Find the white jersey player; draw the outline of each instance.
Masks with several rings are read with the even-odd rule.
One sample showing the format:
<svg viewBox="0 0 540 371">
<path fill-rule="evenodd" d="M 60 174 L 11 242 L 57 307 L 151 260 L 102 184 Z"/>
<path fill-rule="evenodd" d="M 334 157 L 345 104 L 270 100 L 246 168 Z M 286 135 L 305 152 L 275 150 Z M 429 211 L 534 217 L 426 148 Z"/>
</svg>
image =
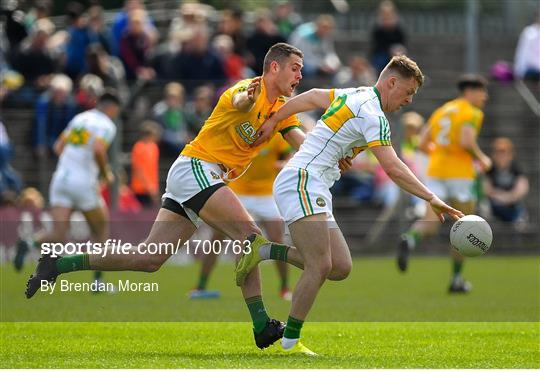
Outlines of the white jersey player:
<svg viewBox="0 0 540 371">
<path fill-rule="evenodd" d="M 75 211 L 82 212 L 91 231 L 92 237 L 95 242 L 104 242 L 108 237 L 108 212 L 100 194 L 99 185 L 99 176 L 110 184 L 114 178 L 107 159 L 107 149 L 115 137 L 116 127 L 112 120 L 116 117 L 119 111 L 119 100 L 113 92 L 106 92 L 100 97 L 96 108 L 84 112 L 74 117 L 57 140 L 54 146 L 55 153 L 59 156 L 58 165 L 52 177 L 49 192 L 49 198 L 51 209 L 51 215 L 54 222 L 52 231 L 35 235 L 33 239 L 20 240 L 17 245 L 16 268 L 21 269 L 24 257 L 31 247 L 40 248 L 42 243 L 49 242 L 65 242 L 70 225 L 70 216 Z M 100 278 L 100 272 L 97 272 L 96 279 Z"/>
<path fill-rule="evenodd" d="M 258 132 L 260 138 L 254 145 L 264 141 L 278 121 L 298 112 L 322 108 L 327 110 L 306 138 L 299 150 L 280 173 L 274 184 L 274 196 L 281 213 L 288 225 L 295 248 L 289 248 L 285 253 L 286 261 L 304 270 L 294 290 L 291 310 L 281 345 L 286 351 L 312 354 L 309 350 L 299 342 L 301 328 L 321 286 L 326 279 L 335 280 L 344 280 L 351 271 L 352 261 L 347 244 L 332 215 L 332 199 L 329 189 L 340 176 L 340 157 L 353 157 L 367 148 L 371 150 L 391 179 L 405 190 L 429 202 L 435 213 L 444 221 L 443 212 L 457 219 L 464 214 L 448 206 L 423 185 L 397 156 L 390 142 L 390 127 L 384 114 L 395 111 L 412 102 L 412 98 L 422 84 L 423 76 L 416 63 L 405 56 L 399 56 L 392 59 L 382 72 L 375 87 L 339 90 L 313 89 L 292 99 L 268 120 Z M 261 260 L 270 259 L 269 248 L 262 246 L 244 254 L 238 264 L 237 274 L 244 275 L 256 266 Z"/>
</svg>

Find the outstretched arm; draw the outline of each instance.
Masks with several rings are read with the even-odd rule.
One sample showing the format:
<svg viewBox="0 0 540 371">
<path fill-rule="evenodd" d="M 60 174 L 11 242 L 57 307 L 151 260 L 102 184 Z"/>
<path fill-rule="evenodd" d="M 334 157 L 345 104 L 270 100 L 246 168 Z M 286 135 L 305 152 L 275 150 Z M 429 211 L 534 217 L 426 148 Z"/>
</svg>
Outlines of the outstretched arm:
<svg viewBox="0 0 540 371">
<path fill-rule="evenodd" d="M 371 150 L 387 174 L 400 188 L 425 200 L 429 203 L 441 222 L 445 222 L 443 214 L 447 213 L 455 219 L 459 219 L 465 215 L 462 212 L 451 207 L 446 204 L 435 195 L 424 185 L 417 178 L 407 166 L 399 159 L 392 146 L 374 146 Z"/>
<path fill-rule="evenodd" d="M 326 109 L 331 105 L 330 96 L 330 89 L 317 89 L 315 88 L 294 97 L 288 101 L 261 126 L 257 132 L 258 138 L 251 146 L 257 146 L 271 138 L 277 124 L 281 121 L 297 113 L 313 110 L 319 108 Z"/>
</svg>

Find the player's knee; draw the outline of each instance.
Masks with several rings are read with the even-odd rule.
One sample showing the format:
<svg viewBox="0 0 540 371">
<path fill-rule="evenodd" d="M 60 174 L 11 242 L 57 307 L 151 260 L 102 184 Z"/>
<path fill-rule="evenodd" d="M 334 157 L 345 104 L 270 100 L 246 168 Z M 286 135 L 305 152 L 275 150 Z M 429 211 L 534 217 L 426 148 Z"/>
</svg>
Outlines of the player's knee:
<svg viewBox="0 0 540 371">
<path fill-rule="evenodd" d="M 310 270 L 315 277 L 319 280 L 321 284 L 327 279 L 332 270 L 332 265 L 331 258 L 329 257 L 327 258 L 322 258 L 317 262 L 310 267 L 309 266 Z"/>
<path fill-rule="evenodd" d="M 346 262 L 340 262 L 336 264 L 334 264 L 330 273 L 327 278 L 330 280 L 336 281 L 340 281 L 346 279 L 349 275 L 352 269 L 352 262 L 348 261 L 344 261 Z"/>
<path fill-rule="evenodd" d="M 147 257 L 141 261 L 140 267 L 142 271 L 146 272 L 151 273 L 158 271 L 163 264 L 165 260 L 160 259 L 156 256 L 153 256 L 149 258 Z"/>
</svg>

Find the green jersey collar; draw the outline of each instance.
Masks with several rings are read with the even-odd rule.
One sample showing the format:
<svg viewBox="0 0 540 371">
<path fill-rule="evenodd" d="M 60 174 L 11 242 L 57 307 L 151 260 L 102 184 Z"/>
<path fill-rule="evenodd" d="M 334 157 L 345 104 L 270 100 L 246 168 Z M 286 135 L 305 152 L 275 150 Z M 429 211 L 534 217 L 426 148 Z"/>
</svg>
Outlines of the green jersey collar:
<svg viewBox="0 0 540 371">
<path fill-rule="evenodd" d="M 374 91 L 376 94 L 378 98 L 380 104 L 381 110 L 383 109 L 381 97 L 379 90 L 375 87 L 377 86 L 373 86 Z"/>
</svg>

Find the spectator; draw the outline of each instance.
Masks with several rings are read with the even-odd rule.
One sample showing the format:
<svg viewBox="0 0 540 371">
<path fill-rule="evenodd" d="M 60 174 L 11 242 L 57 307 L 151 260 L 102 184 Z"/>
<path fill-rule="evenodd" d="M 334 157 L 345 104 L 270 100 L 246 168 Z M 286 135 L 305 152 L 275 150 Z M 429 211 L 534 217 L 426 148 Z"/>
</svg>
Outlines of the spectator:
<svg viewBox="0 0 540 371">
<path fill-rule="evenodd" d="M 128 27 L 130 13 L 135 10 L 142 10 L 144 15 L 143 26 L 144 31 L 153 45 L 158 40 L 158 34 L 153 24 L 151 19 L 147 14 L 143 3 L 139 0 L 125 0 L 123 10 L 118 13 L 117 14 L 113 22 L 111 33 L 111 46 L 113 50 L 113 54 L 120 57 L 120 41 L 125 32 Z"/>
<path fill-rule="evenodd" d="M 50 22 L 46 20 L 38 20 L 34 28 L 31 35 L 22 43 L 21 48 L 14 61 L 13 68 L 22 74 L 25 80 L 25 85 L 23 89 L 17 93 L 21 98 L 29 102 L 33 102 L 36 92 L 40 92 L 46 89 L 56 68 L 55 63 L 48 51 L 46 45 L 48 40 L 54 29 Z"/>
<path fill-rule="evenodd" d="M 514 159 L 513 143 L 507 138 L 503 137 L 493 140 L 492 149 L 493 167 L 487 172 L 484 184 L 485 193 L 489 200 L 491 206 L 492 214 L 498 219 L 505 222 L 518 223 L 526 218 L 526 210 L 524 204 L 524 199 L 528 192 L 529 188 L 528 180 Z"/>
<path fill-rule="evenodd" d="M 161 129 L 158 124 L 152 121 L 144 121 L 141 126 L 141 138 L 134 144 L 131 155 L 132 174 L 131 189 L 134 192 L 137 199 L 144 207 L 151 207 L 157 205 L 159 201 L 159 183 L 158 178 L 159 174 L 159 149 L 157 143 L 159 141 Z"/>
<path fill-rule="evenodd" d="M 146 15 L 144 10 L 140 9 L 136 9 L 129 12 L 128 26 L 120 40 L 120 56 L 124 64 L 127 80 L 133 80 L 137 78 L 146 81 L 152 79 L 155 75 L 155 71 L 150 66 L 150 54 L 152 50 L 152 42 L 150 38 L 144 30 L 144 24 Z"/>
<path fill-rule="evenodd" d="M 7 59 L 11 62 L 13 62 L 13 57 L 12 53 L 18 50 L 21 43 L 28 35 L 28 31 L 25 25 L 24 20 L 25 15 L 24 11 L 20 9 L 17 2 L 7 2 L 0 7 L 0 17 L 2 17 L 3 25 L 3 29 L 5 33 L 5 36 L 9 46 L 6 51 L 7 55 Z"/>
<path fill-rule="evenodd" d="M 115 57 L 107 54 L 100 44 L 93 44 L 87 49 L 86 56 L 88 69 L 88 73 L 94 74 L 102 79 L 105 88 L 114 88 L 124 100 L 127 96 L 127 89 L 125 79 L 125 72 L 121 61 Z"/>
<path fill-rule="evenodd" d="M 178 83 L 173 82 L 166 85 L 165 90 L 165 96 L 163 100 L 155 105 L 152 110 L 152 116 L 153 120 L 160 124 L 163 130 L 161 138 L 161 142 L 166 153 L 170 155 L 178 155 L 188 141 L 194 138 L 194 133 L 190 130 L 188 118 L 184 109 L 184 89 L 182 85 Z"/>
<path fill-rule="evenodd" d="M 104 13 L 103 8 L 99 5 L 92 5 L 88 10 L 88 27 L 94 41 L 100 44 L 105 51 L 109 54 L 113 52 L 110 44 L 110 40 L 109 33 L 107 29 L 105 24 Z"/>
<path fill-rule="evenodd" d="M 514 72 L 517 77 L 521 79 L 529 79 L 539 81 L 540 79 L 540 11 L 539 9 L 537 16 L 536 22 L 524 28 L 520 35 L 515 55 L 514 66 Z"/>
<path fill-rule="evenodd" d="M 376 83 L 376 76 L 374 71 L 367 59 L 360 55 L 357 54 L 350 57 L 348 66 L 341 69 L 336 75 L 334 79 L 334 85 L 337 87 L 342 87 L 344 88 L 349 87 L 372 86 Z"/>
<path fill-rule="evenodd" d="M 295 28 L 301 24 L 301 18 L 299 14 L 294 12 L 294 5 L 289 1 L 285 1 L 281 0 L 276 6 L 275 11 L 275 23 L 280 34 L 285 37 L 288 38 Z"/>
<path fill-rule="evenodd" d="M 219 57 L 214 51 L 209 48 L 209 32 L 206 26 L 200 26 L 193 30 L 193 34 L 184 44 L 181 51 L 173 57 L 171 65 L 175 67 L 171 74 L 172 80 L 182 80 L 185 84 L 187 92 L 191 94 L 196 87 L 209 82 L 216 84 L 221 84 L 226 80 L 225 70 Z"/>
<path fill-rule="evenodd" d="M 65 48 L 66 58 L 65 73 L 74 80 L 78 78 L 80 74 L 86 69 L 85 61 L 85 55 L 86 49 L 91 43 L 98 42 L 97 35 L 90 31 L 88 27 L 87 17 L 84 13 L 84 8 L 79 2 L 72 2 L 67 4 L 67 13 L 69 21 L 69 26 L 67 30 L 69 36 Z"/>
<path fill-rule="evenodd" d="M 335 23 L 334 19 L 331 15 L 323 14 L 318 17 L 315 23 L 310 22 L 301 25 L 294 31 L 290 37 L 290 43 L 304 52 L 304 67 L 302 71 L 306 77 L 323 76 L 329 76 L 337 72 L 341 65 L 340 60 L 335 51 L 334 42 L 332 35 L 335 27 Z"/>
<path fill-rule="evenodd" d="M 37 21 L 41 19 L 45 19 L 49 20 L 49 16 L 51 5 L 51 0 L 35 0 L 33 6 L 29 12 L 25 15 L 24 20 L 25 25 L 27 30 L 31 31 Z"/>
<path fill-rule="evenodd" d="M 406 35 L 400 23 L 396 7 L 391 1 L 385 0 L 380 3 L 377 13 L 377 19 L 374 27 L 371 33 L 371 50 L 372 48 L 371 62 L 378 74 L 384 68 L 391 58 L 391 49 L 394 44 L 399 44 L 405 49 L 406 43 Z"/>
<path fill-rule="evenodd" d="M 214 10 L 210 5 L 197 3 L 183 2 L 178 10 L 179 16 L 174 17 L 169 28 L 169 38 L 182 40 L 186 34 L 190 34 L 193 27 L 197 27 L 201 25 L 208 25 L 208 18 Z"/>
<path fill-rule="evenodd" d="M 98 99 L 104 91 L 104 87 L 103 82 L 98 76 L 91 74 L 85 74 L 81 79 L 79 83 L 79 87 L 75 95 L 75 99 L 77 104 L 77 111 L 82 112 L 90 109 L 95 108 Z"/>
<path fill-rule="evenodd" d="M 214 90 L 209 86 L 199 86 L 195 91 L 194 96 L 194 100 L 187 105 L 186 109 L 189 118 L 190 126 L 193 130 L 195 134 L 199 131 L 212 112 L 214 105 Z"/>
<path fill-rule="evenodd" d="M 251 66 L 257 76 L 262 75 L 264 58 L 270 47 L 277 43 L 286 42 L 285 38 L 279 34 L 276 26 L 273 21 L 271 12 L 267 9 L 259 9 L 256 13 L 254 32 L 247 38 L 247 49 L 253 57 L 253 62 Z"/>
<path fill-rule="evenodd" d="M 223 34 L 224 35 L 217 35 L 212 42 L 213 49 L 217 52 L 222 62 L 226 77 L 232 83 L 245 78 L 246 72 L 246 66 L 242 57 L 234 53 L 233 48 L 235 47 L 231 37 Z"/>
<path fill-rule="evenodd" d="M 13 152 L 4 124 L 0 121 L 0 204 L 3 204 L 6 199 L 13 199 L 15 195 L 21 191 L 22 187 L 22 181 L 20 175 L 11 167 L 10 162 Z"/>
<path fill-rule="evenodd" d="M 58 74 L 51 79 L 50 86 L 47 92 L 43 93 L 40 97 L 36 105 L 36 113 L 34 131 L 34 148 L 38 157 L 43 157 L 47 155 L 48 151 L 52 152 L 53 145 L 56 140 L 76 113 L 76 107 L 71 95 L 72 89 L 72 81 L 67 75 Z"/>
<path fill-rule="evenodd" d="M 229 35 L 232 39 L 234 43 L 234 53 L 239 55 L 244 56 L 247 49 L 246 46 L 247 40 L 244 31 L 243 11 L 237 7 L 233 9 L 227 9 L 223 10 L 221 14 L 221 18 L 218 25 L 217 31 L 216 35 L 222 34 Z"/>
</svg>

